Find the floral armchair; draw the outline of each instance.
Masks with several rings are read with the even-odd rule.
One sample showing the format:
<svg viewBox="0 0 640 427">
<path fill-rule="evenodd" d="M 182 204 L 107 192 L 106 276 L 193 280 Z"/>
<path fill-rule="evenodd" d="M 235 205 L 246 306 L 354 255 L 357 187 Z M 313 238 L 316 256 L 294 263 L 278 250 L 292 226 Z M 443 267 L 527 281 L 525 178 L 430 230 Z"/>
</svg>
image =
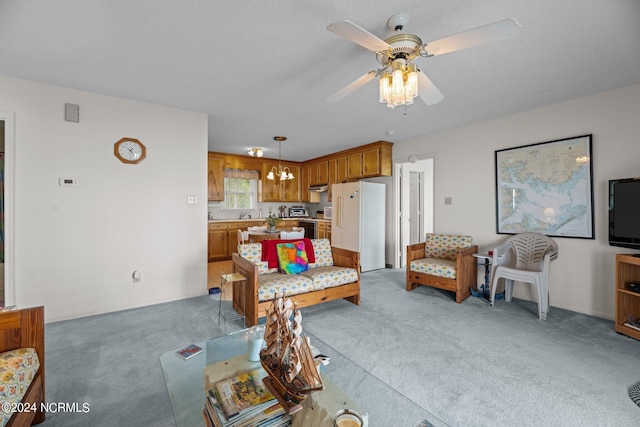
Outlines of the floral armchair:
<svg viewBox="0 0 640 427">
<path fill-rule="evenodd" d="M 472 236 L 427 233 L 425 241 L 407 246 L 406 271 L 406 290 L 410 291 L 421 285 L 430 286 L 449 291 L 454 292 L 456 303 L 460 303 L 471 294 L 470 289 L 475 283 L 477 279 L 477 260 L 472 256 L 479 251 L 477 245 L 473 245 Z"/>
</svg>

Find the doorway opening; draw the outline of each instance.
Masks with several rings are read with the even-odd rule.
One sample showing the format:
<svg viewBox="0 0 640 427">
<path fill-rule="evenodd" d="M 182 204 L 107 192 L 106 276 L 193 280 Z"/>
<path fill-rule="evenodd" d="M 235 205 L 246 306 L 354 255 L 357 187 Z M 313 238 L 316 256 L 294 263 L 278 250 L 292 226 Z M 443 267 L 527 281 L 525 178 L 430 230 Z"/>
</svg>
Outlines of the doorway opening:
<svg viewBox="0 0 640 427">
<path fill-rule="evenodd" d="M 434 158 L 430 154 L 422 156 L 411 156 L 407 159 L 396 163 L 394 183 L 396 191 L 396 216 L 395 221 L 397 232 L 395 233 L 396 239 L 395 245 L 397 249 L 393 265 L 397 268 L 405 268 L 406 247 L 411 244 L 424 241 L 425 233 L 433 232 L 434 226 Z"/>
<path fill-rule="evenodd" d="M 0 111 L 0 306 L 9 306 L 15 304 L 14 273 L 14 233 L 13 229 L 14 221 L 14 190 L 14 164 L 15 142 L 15 113 L 6 111 Z"/>
</svg>

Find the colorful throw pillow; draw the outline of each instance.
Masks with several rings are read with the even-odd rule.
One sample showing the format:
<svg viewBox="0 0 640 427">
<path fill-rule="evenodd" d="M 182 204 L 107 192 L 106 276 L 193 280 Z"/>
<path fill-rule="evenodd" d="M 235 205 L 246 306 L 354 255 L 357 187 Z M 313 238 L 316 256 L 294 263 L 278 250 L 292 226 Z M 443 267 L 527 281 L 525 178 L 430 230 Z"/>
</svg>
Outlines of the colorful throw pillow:
<svg viewBox="0 0 640 427">
<path fill-rule="evenodd" d="M 298 242 L 284 243 L 280 243 L 276 245 L 277 252 L 280 271 L 286 274 L 296 274 L 308 270 L 308 261 L 304 241 L 296 241 Z"/>
</svg>

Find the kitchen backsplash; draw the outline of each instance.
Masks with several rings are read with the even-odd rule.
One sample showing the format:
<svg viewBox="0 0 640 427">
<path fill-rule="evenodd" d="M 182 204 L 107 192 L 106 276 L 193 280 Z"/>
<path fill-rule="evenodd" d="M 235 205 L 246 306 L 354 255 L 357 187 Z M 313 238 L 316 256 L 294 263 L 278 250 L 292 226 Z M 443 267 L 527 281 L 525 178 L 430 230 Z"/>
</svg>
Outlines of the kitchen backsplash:
<svg viewBox="0 0 640 427">
<path fill-rule="evenodd" d="M 320 202 L 318 203 L 277 203 L 273 202 L 265 203 L 258 203 L 256 209 L 243 211 L 235 210 L 227 210 L 223 209 L 223 203 L 219 202 L 208 202 L 208 219 L 238 219 L 240 214 L 247 212 L 251 215 L 251 219 L 260 219 L 260 208 L 262 211 L 262 217 L 266 218 L 270 212 L 276 217 L 279 213 L 279 206 L 287 206 L 287 213 L 290 206 L 303 206 L 308 210 L 310 218 L 315 218 L 317 211 L 322 211 L 325 206 L 332 206 L 328 199 L 326 191 L 325 193 L 321 193 Z"/>
</svg>

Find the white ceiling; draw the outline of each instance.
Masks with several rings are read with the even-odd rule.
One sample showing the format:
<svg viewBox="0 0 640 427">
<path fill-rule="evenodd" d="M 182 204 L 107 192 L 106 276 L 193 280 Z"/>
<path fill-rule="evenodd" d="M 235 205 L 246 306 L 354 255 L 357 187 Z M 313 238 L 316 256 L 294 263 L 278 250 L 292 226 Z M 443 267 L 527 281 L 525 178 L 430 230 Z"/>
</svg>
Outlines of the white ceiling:
<svg viewBox="0 0 640 427">
<path fill-rule="evenodd" d="M 209 150 L 244 154 L 249 147 L 262 146 L 267 157 L 277 157 L 276 134 L 289 137 L 282 147 L 284 159 L 303 160 L 382 139 L 397 143 L 433 132 L 633 84 L 640 83 L 640 0 L 432 0 L 428 1 L 332 0 L 319 1 L 303 0 L 1 0 L 0 5 L 0 75 L 19 78 L 205 113 L 209 116 Z M 441 103 L 428 107 L 418 99 L 412 106 L 391 110 L 378 102 L 376 80 L 336 104 L 325 103 L 325 99 L 366 72 L 379 67 L 374 54 L 326 30 L 328 23 L 348 19 L 383 39 L 387 36 L 386 19 L 400 11 L 411 16 L 405 31 L 419 36 L 426 42 L 512 16 L 522 25 L 521 33 L 513 39 L 458 52 L 415 60 L 445 96 Z"/>
</svg>

